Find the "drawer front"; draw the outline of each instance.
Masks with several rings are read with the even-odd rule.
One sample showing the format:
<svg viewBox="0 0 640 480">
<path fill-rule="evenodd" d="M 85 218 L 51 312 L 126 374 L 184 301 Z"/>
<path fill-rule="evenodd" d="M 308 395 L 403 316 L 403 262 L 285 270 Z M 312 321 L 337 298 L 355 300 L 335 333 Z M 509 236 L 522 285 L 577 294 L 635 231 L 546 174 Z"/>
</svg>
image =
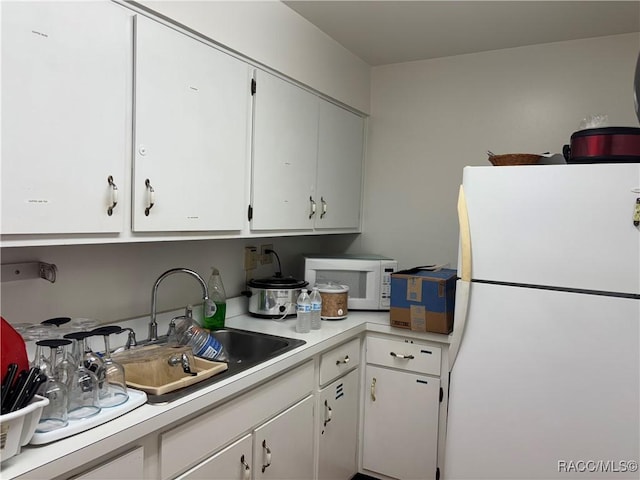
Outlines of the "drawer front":
<svg viewBox="0 0 640 480">
<path fill-rule="evenodd" d="M 346 372 L 359 365 L 360 361 L 360 338 L 356 338 L 323 354 L 320 360 L 320 384 L 325 385 Z"/>
<path fill-rule="evenodd" d="M 441 352 L 441 348 L 428 343 L 418 343 L 413 340 L 400 340 L 383 338 L 368 336 L 366 341 L 367 343 L 367 363 L 391 367 L 404 370 L 433 375 L 440 376 Z"/>
</svg>

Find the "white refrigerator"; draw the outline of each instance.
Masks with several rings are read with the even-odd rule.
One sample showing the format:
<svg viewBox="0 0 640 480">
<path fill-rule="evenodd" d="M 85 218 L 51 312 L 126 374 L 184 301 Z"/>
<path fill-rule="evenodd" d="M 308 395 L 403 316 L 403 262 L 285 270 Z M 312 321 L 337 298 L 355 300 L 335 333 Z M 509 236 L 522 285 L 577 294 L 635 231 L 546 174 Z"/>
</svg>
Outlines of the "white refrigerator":
<svg viewBox="0 0 640 480">
<path fill-rule="evenodd" d="M 640 227 L 634 224 L 640 212 L 640 164 L 465 167 L 459 202 L 460 252 L 455 319 L 449 358 L 451 368 L 443 479 L 505 479 L 640 478 L 637 468 L 640 457 Z"/>
</svg>

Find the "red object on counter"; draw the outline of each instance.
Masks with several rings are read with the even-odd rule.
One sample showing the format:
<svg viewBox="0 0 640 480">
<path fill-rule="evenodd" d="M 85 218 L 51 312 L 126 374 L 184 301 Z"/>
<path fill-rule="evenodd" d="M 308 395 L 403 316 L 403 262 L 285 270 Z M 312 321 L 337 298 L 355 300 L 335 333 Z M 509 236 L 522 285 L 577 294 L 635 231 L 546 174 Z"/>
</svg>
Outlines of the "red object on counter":
<svg viewBox="0 0 640 480">
<path fill-rule="evenodd" d="M 3 381 L 10 363 L 16 363 L 18 366 L 18 371 L 29 369 L 29 365 L 25 342 L 23 338 L 4 318 L 0 317 L 1 322 L 0 329 L 0 373 Z"/>
</svg>

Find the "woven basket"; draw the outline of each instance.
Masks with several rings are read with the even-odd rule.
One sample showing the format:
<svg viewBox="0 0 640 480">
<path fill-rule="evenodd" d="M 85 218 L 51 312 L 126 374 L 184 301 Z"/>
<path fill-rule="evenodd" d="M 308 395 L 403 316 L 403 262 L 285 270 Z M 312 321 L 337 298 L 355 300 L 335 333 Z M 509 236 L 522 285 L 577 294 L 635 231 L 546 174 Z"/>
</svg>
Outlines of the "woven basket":
<svg viewBox="0 0 640 480">
<path fill-rule="evenodd" d="M 530 165 L 538 163 L 542 155 L 517 153 L 515 154 L 489 155 L 489 161 L 495 166 L 501 166 L 524 165 Z"/>
</svg>

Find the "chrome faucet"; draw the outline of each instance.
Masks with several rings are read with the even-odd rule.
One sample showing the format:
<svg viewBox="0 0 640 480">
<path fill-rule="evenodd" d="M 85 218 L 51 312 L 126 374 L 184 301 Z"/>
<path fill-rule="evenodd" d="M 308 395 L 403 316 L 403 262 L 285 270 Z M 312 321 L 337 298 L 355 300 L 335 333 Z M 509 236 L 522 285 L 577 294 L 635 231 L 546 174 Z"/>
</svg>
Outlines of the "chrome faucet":
<svg viewBox="0 0 640 480">
<path fill-rule="evenodd" d="M 211 316 L 212 303 L 209 299 L 209 295 L 207 285 L 201 276 L 195 271 L 185 268 L 174 268 L 162 273 L 155 282 L 152 290 L 151 311 L 151 316 L 149 326 L 149 342 L 153 342 L 158 340 L 156 314 L 157 291 L 160 284 L 165 278 L 175 273 L 183 272 L 192 276 L 200 283 L 202 288 L 205 313 L 205 317 Z"/>
</svg>

